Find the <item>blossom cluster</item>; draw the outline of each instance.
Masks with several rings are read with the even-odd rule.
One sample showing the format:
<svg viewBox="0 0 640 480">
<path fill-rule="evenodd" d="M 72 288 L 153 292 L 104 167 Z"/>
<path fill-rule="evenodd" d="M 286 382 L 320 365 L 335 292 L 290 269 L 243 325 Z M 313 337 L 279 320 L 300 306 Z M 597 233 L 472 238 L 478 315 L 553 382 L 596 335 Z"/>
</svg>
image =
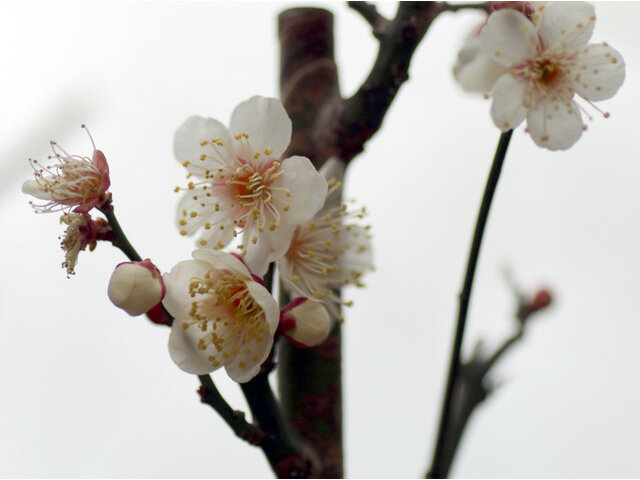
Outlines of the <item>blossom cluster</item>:
<svg viewBox="0 0 640 480">
<path fill-rule="evenodd" d="M 576 95 L 606 118 L 610 114 L 601 111 L 592 103 L 612 97 L 623 83 L 625 75 L 625 65 L 620 53 L 606 43 L 589 44 L 596 18 L 593 6 L 584 2 L 498 2 L 506 5 L 491 14 L 485 24 L 474 31 L 459 54 L 454 73 L 462 87 L 471 91 L 480 91 L 493 98 L 491 116 L 496 126 L 503 131 L 515 128 L 526 119 L 528 132 L 537 145 L 552 150 L 567 149 L 577 142 L 586 128 L 582 115 L 591 118 L 584 107 L 576 101 Z"/>
</svg>

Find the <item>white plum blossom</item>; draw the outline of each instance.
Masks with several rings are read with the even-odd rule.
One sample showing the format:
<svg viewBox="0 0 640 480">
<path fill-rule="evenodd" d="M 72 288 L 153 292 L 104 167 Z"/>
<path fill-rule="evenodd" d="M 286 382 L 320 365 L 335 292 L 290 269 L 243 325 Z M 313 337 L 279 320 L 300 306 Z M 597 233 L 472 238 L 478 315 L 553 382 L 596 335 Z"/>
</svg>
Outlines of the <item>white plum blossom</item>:
<svg viewBox="0 0 640 480">
<path fill-rule="evenodd" d="M 169 351 L 172 359 L 183 371 L 199 375 L 209 373 L 223 366 L 234 381 L 241 383 L 251 380 L 260 370 L 261 365 L 269 355 L 279 322 L 279 308 L 276 301 L 258 278 L 251 274 L 243 262 L 231 254 L 210 249 L 198 249 L 192 253 L 193 259 L 180 262 L 172 268 L 171 272 L 163 275 L 167 291 L 163 304 L 174 319 L 169 340 Z"/>
<path fill-rule="evenodd" d="M 49 166 L 42 166 L 37 160 L 28 159 L 34 171 L 35 180 L 26 180 L 22 187 L 22 192 L 47 202 L 42 204 L 31 203 L 35 210 L 40 213 L 61 211 L 65 210 L 69 211 L 74 207 L 73 211 L 79 213 L 85 213 L 94 207 L 99 206 L 107 200 L 106 193 L 110 185 L 109 169 L 105 155 L 101 151 L 96 149 L 93 140 L 89 134 L 94 149 L 92 158 L 69 154 L 53 140 L 49 143 L 54 154 L 47 159 L 55 159 L 59 163 Z"/>
<path fill-rule="evenodd" d="M 369 226 L 361 226 L 358 221 L 362 219 L 366 213 L 364 208 L 353 212 L 349 211 L 347 205 L 340 202 L 341 183 L 337 179 L 343 177 L 344 165 L 340 160 L 329 159 L 320 172 L 328 179 L 329 188 L 325 205 L 312 220 L 298 226 L 295 231 L 290 245 L 284 256 L 278 262 L 278 267 L 284 286 L 291 294 L 321 301 L 338 320 L 342 320 L 339 311 L 339 304 L 351 306 L 352 302 L 341 300 L 335 291 L 346 285 L 364 286 L 361 280 L 365 272 L 373 269 L 373 257 Z"/>
<path fill-rule="evenodd" d="M 492 14 L 480 35 L 482 48 L 497 62 L 507 68 L 508 72 L 499 78 L 493 87 L 491 115 L 495 124 L 503 131 L 515 128 L 526 118 L 528 130 L 536 144 L 551 150 L 567 149 L 579 139 L 585 127 L 582 120 L 581 107 L 573 100 L 576 93 L 593 106 L 592 102 L 607 99 L 614 95 L 622 84 L 625 74 L 624 61 L 618 52 L 605 43 L 599 44 L 587 44 L 592 34 L 595 18 L 593 6 L 583 2 L 552 2 L 536 8 L 531 20 L 518 11 L 507 9 L 500 10 Z"/>
<path fill-rule="evenodd" d="M 292 130 L 291 122 L 281 102 L 277 99 L 255 96 L 235 107 L 228 128 L 217 120 L 195 116 L 188 118 L 175 134 L 175 155 L 188 171 L 188 178 L 192 178 L 178 207 L 177 223 L 181 234 L 190 235 L 200 232 L 199 246 L 219 249 L 228 245 L 239 232 L 243 232 L 241 249 L 246 263 L 255 274 L 264 275 L 270 262 L 280 258 L 287 249 L 296 225 L 309 220 L 322 207 L 327 189 L 326 182 L 306 157 L 294 156 L 281 160 L 282 155 L 290 142 Z"/>
</svg>

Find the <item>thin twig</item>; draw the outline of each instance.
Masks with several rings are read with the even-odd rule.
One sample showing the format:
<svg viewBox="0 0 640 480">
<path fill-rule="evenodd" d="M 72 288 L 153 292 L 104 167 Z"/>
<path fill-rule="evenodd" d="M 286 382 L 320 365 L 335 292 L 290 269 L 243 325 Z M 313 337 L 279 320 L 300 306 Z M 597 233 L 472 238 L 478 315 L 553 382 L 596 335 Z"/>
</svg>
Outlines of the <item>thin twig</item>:
<svg viewBox="0 0 640 480">
<path fill-rule="evenodd" d="M 434 450 L 431 468 L 427 475 L 430 478 L 444 478 L 445 474 L 441 465 L 447 427 L 451 413 L 454 388 L 460 364 L 460 354 L 473 282 L 483 236 L 491 205 L 507 150 L 513 131 L 510 130 L 501 134 L 483 196 L 470 249 L 466 272 L 461 293 L 459 297 L 459 310 L 456 330 L 450 363 L 449 373 L 445 393 L 436 443 Z"/>
<path fill-rule="evenodd" d="M 127 238 L 122 229 L 115 215 L 113 206 L 110 202 L 98 208 L 100 212 L 104 214 L 111 226 L 115 239 L 112 243 L 118 248 L 132 261 L 142 261 L 142 257 L 138 254 Z"/>
<path fill-rule="evenodd" d="M 451 4 L 447 2 L 443 2 L 443 11 L 457 12 L 461 10 L 469 9 L 482 10 L 487 13 L 491 13 L 491 2 L 469 3 Z"/>
</svg>

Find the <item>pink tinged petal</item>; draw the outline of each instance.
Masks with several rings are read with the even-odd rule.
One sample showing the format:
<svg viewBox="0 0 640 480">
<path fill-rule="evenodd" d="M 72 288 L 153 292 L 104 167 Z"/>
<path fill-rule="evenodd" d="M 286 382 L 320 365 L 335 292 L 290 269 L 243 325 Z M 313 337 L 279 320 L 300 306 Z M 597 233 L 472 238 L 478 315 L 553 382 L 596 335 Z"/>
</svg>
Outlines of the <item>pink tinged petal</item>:
<svg viewBox="0 0 640 480">
<path fill-rule="evenodd" d="M 509 74 L 505 74 L 495 83 L 493 91 L 493 101 L 491 109 L 491 116 L 496 126 L 503 132 L 516 127 L 523 121 L 527 114 L 527 110 L 523 103 L 526 85 Z"/>
<path fill-rule="evenodd" d="M 35 180 L 26 180 L 22 186 L 22 192 L 26 194 L 42 200 L 52 200 L 51 192 L 45 192 Z"/>
<path fill-rule="evenodd" d="M 200 375 L 209 373 L 217 369 L 208 359 L 207 352 L 198 349 L 198 341 L 202 334 L 201 330 L 195 326 L 189 328 L 184 330 L 182 326 L 182 322 L 176 318 L 173 323 L 169 339 L 169 349 L 170 357 L 179 368 L 188 373 Z M 188 293 L 184 295 L 188 296 Z"/>
<path fill-rule="evenodd" d="M 585 2 L 568 2 L 560 1 L 549 3 L 544 10 L 544 14 L 539 22 L 540 35 L 542 36 L 546 48 L 553 49 L 563 48 L 564 49 L 578 49 L 584 47 L 587 43 L 592 34 L 595 21 L 595 12 L 593 6 Z"/>
<path fill-rule="evenodd" d="M 487 24 L 480 33 L 481 47 L 494 60 L 507 68 L 523 62 L 531 57 L 536 51 L 538 47 L 538 39 L 535 27 L 523 14 L 514 10 L 507 9 L 494 12 L 489 18 Z"/>
<path fill-rule="evenodd" d="M 177 160 L 181 163 L 188 161 L 191 165 L 186 167 L 188 171 L 203 178 L 207 169 L 213 171 L 223 165 L 232 163 L 236 160 L 231 153 L 232 143 L 228 130 L 222 123 L 214 119 L 197 116 L 191 116 L 183 123 L 176 132 L 174 138 L 174 153 Z M 220 139 L 224 145 L 212 146 L 211 141 L 215 139 Z M 202 145 L 203 141 L 209 143 Z"/>
<path fill-rule="evenodd" d="M 263 153 L 267 147 L 272 152 L 266 156 L 276 159 L 280 158 L 291 141 L 292 126 L 291 121 L 281 102 L 277 99 L 254 96 L 236 107 L 232 114 L 229 129 L 232 135 L 243 133 L 249 134 L 248 141 L 254 151 L 250 153 L 245 147 L 235 151 L 242 154 L 243 160 L 251 160 L 247 157 L 255 152 Z M 236 146 L 244 144 L 236 141 Z"/>
<path fill-rule="evenodd" d="M 619 52 L 605 44 L 590 44 L 577 56 L 573 82 L 573 87 L 578 94 L 587 100 L 596 101 L 607 99 L 613 96 L 623 83 L 625 76 L 625 63 Z"/>
<path fill-rule="evenodd" d="M 540 101 L 535 109 L 530 110 L 527 116 L 527 127 L 534 141 L 537 145 L 550 150 L 561 150 L 568 149 L 579 139 L 582 134 L 584 127 L 580 113 L 575 102 L 565 102 L 557 100 Z"/>
</svg>

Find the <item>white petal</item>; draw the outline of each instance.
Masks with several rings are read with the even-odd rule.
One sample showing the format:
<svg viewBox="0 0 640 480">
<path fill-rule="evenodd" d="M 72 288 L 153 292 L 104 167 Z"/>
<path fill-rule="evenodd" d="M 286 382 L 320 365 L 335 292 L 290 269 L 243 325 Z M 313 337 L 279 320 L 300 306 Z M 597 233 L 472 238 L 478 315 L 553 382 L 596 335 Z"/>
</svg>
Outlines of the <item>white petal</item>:
<svg viewBox="0 0 640 480">
<path fill-rule="evenodd" d="M 501 65 L 494 61 L 485 51 L 480 49 L 480 37 L 476 34 L 471 37 L 459 52 L 456 63 L 453 69 L 454 76 L 456 80 L 463 89 L 470 92 L 483 93 L 487 93 L 491 91 L 493 86 L 499 77 L 506 73 L 506 69 Z"/>
<path fill-rule="evenodd" d="M 481 93 L 487 93 L 492 91 L 493 87 L 498 79 L 507 72 L 506 68 L 496 62 L 484 52 L 480 52 L 473 60 L 459 69 L 455 76 L 456 79 L 462 88 L 467 91 Z"/>
<path fill-rule="evenodd" d="M 199 231 L 202 231 L 197 245 L 215 248 L 220 245 L 226 246 L 232 241 L 235 228 L 227 205 L 221 199 L 219 211 L 215 210 L 216 197 L 206 197 L 206 192 L 200 189 L 188 190 L 178 203 L 176 215 L 176 224 L 179 230 L 184 232 L 188 235 L 192 235 Z M 215 193 L 215 189 L 208 189 L 207 192 Z M 208 223 L 210 228 L 205 228 Z M 198 199 L 194 200 L 195 195 Z"/>
<path fill-rule="evenodd" d="M 345 174 L 346 167 L 344 162 L 334 157 L 330 157 L 320 169 L 319 172 L 328 182 L 332 179 L 339 182 L 343 182 Z M 323 206 L 314 217 L 317 217 L 325 211 L 330 209 L 341 202 L 342 194 L 342 189 L 333 189 L 335 190 L 326 196 Z"/>
<path fill-rule="evenodd" d="M 214 268 L 217 270 L 228 270 L 237 274 L 239 274 L 251 280 L 251 275 L 244 263 L 234 256 L 228 253 L 209 249 L 198 249 L 192 252 L 193 258 L 209 264 L 210 268 Z"/>
<path fill-rule="evenodd" d="M 593 32 L 595 20 L 595 12 L 593 6 L 585 2 L 570 2 L 560 1 L 549 3 L 544 10 L 544 14 L 538 24 L 542 38 L 546 48 L 553 49 L 563 48 L 564 49 L 577 49 L 586 45 Z"/>
<path fill-rule="evenodd" d="M 239 383 L 244 383 L 249 381 L 259 373 L 261 365 L 269 355 L 273 342 L 273 336 L 264 335 L 262 342 L 252 348 L 250 353 L 245 355 L 239 354 L 225 364 L 225 370 L 231 379 Z M 258 361 L 254 362 L 252 357 L 258 355 Z M 245 362 L 243 366 L 239 366 L 241 362 Z"/>
<path fill-rule="evenodd" d="M 246 284 L 250 294 L 256 302 L 264 310 L 265 320 L 268 326 L 268 333 L 272 338 L 279 324 L 279 318 L 280 312 L 278 304 L 272 295 L 264 286 L 257 282 L 253 281 L 248 281 Z"/>
<path fill-rule="evenodd" d="M 186 260 L 180 262 L 173 267 L 170 272 L 163 275 L 163 279 L 166 289 L 166 293 L 162 303 L 170 314 L 176 318 L 188 318 L 192 300 L 189 294 L 189 285 L 191 278 L 203 276 L 211 267 L 203 262 L 191 260 Z"/>
<path fill-rule="evenodd" d="M 197 344 L 202 333 L 195 325 L 183 331 L 181 322 L 177 317 L 172 325 L 169 340 L 169 352 L 172 360 L 177 364 L 179 368 L 188 373 L 199 375 L 207 374 L 217 369 L 207 358 L 207 352 L 198 349 Z"/>
<path fill-rule="evenodd" d="M 567 103 L 559 101 L 540 101 L 535 109 L 530 110 L 527 116 L 527 123 L 528 129 L 533 139 L 537 145 L 550 150 L 563 150 L 572 146 L 580 137 L 584 128 L 579 110 L 574 102 Z"/>
<path fill-rule="evenodd" d="M 531 57 L 536 50 L 538 39 L 535 27 L 522 13 L 508 9 L 504 9 L 495 12 L 489 16 L 487 25 L 482 29 L 480 36 L 482 49 L 498 63 L 507 67 L 520 63 Z"/>
<path fill-rule="evenodd" d="M 203 178 L 206 170 L 215 170 L 223 164 L 233 163 L 234 159 L 231 153 L 232 143 L 228 130 L 222 123 L 215 119 L 191 116 L 177 130 L 174 137 L 174 155 L 181 164 L 188 160 L 191 165 L 187 167 L 188 171 Z M 204 140 L 208 142 L 219 137 L 226 146 L 218 146 L 214 148 L 211 144 L 201 145 Z M 206 155 L 205 160 L 201 160 L 202 155 Z"/>
<path fill-rule="evenodd" d="M 498 79 L 493 89 L 493 101 L 491 109 L 491 115 L 496 126 L 503 132 L 516 127 L 523 121 L 526 115 L 527 111 L 523 104 L 523 98 L 525 90 L 525 84 L 507 73 Z"/>
<path fill-rule="evenodd" d="M 264 286 L 254 281 L 250 281 L 246 283 L 249 293 L 263 310 L 268 330 L 264 334 L 260 342 L 255 344 L 242 346 L 250 348 L 250 353 L 246 354 L 239 353 L 230 361 L 225 364 L 225 368 L 229 376 L 235 381 L 241 383 L 249 381 L 259 372 L 261 364 L 265 361 L 269 354 L 273 343 L 273 337 L 278 326 L 279 320 L 279 308 L 277 303 L 273 297 Z M 256 362 L 252 359 L 257 356 Z"/>
<path fill-rule="evenodd" d="M 576 57 L 574 88 L 578 94 L 590 101 L 598 101 L 612 97 L 623 83 L 625 76 L 625 63 L 619 52 L 607 45 L 601 44 L 590 44 Z"/>
<path fill-rule="evenodd" d="M 36 198 L 44 200 L 52 200 L 51 192 L 45 192 L 35 180 L 26 180 L 22 186 L 22 192 L 26 194 L 30 195 Z"/>
<path fill-rule="evenodd" d="M 293 156 L 283 161 L 280 170 L 283 174 L 273 183 L 275 187 L 287 188 L 292 196 L 288 197 L 281 191 L 274 196 L 274 202 L 291 205 L 288 211 L 282 211 L 282 220 L 287 223 L 297 225 L 312 219 L 324 204 L 328 187 L 327 182 L 323 176 L 317 171 L 308 158 L 299 156 Z"/>
<path fill-rule="evenodd" d="M 243 241 L 246 248 L 246 253 L 243 259 L 251 272 L 258 276 L 262 277 L 267 273 L 269 264 L 272 261 L 277 260 L 276 256 L 278 252 L 274 252 L 269 234 L 266 232 L 258 236 L 258 240 L 255 244 L 251 241 L 251 237 L 256 233 L 245 231 L 243 235 Z"/>
<path fill-rule="evenodd" d="M 371 237 L 366 229 L 357 225 L 350 225 L 348 231 L 345 231 L 347 239 L 346 242 L 347 247 L 344 253 L 340 259 L 340 269 L 350 274 L 354 272 L 364 273 L 373 269 L 373 251 Z"/>
<path fill-rule="evenodd" d="M 277 99 L 254 96 L 236 107 L 232 114 L 229 129 L 232 135 L 240 133 L 245 133 L 249 135 L 248 141 L 255 152 L 264 152 L 264 148 L 270 148 L 272 152 L 268 157 L 278 159 L 290 143 L 292 128 L 291 121 L 281 102 Z M 242 160 L 251 160 L 248 157 Z M 247 152 L 242 156 L 247 157 Z"/>
</svg>

